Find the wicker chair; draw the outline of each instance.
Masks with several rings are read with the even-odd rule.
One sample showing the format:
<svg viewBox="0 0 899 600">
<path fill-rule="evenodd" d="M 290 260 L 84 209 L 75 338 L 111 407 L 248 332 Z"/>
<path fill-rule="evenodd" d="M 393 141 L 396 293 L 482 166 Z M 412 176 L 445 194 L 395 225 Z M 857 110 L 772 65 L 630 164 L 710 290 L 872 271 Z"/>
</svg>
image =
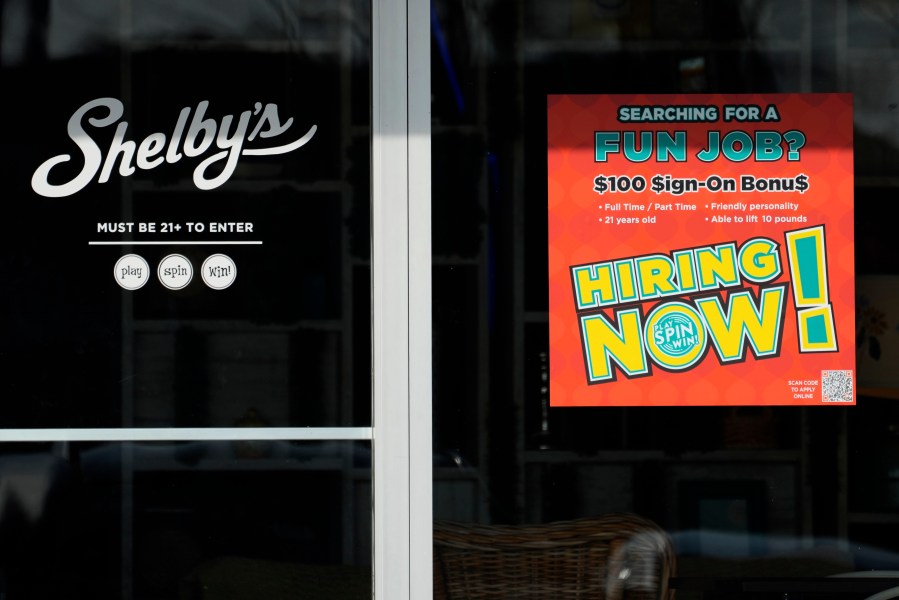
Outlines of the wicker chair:
<svg viewBox="0 0 899 600">
<path fill-rule="evenodd" d="M 670 538 L 660 527 L 650 520 L 635 515 L 622 513 L 539 525 L 484 525 L 437 521 L 434 530 L 434 600 L 618 600 L 627 599 L 652 600 L 674 600 L 668 581 L 675 571 L 675 556 Z"/>
</svg>

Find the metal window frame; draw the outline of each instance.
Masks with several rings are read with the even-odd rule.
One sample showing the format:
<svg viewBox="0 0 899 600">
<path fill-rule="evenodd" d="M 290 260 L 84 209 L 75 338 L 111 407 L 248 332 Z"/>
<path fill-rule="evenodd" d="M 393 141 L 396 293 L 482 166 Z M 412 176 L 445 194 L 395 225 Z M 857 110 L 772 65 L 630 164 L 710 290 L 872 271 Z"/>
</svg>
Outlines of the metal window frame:
<svg viewBox="0 0 899 600">
<path fill-rule="evenodd" d="M 373 184 L 372 245 L 373 317 L 373 473 L 374 597 L 378 600 L 418 600 L 432 597 L 431 312 L 430 85 L 430 4 L 424 0 L 373 0 L 373 86 L 372 109 L 373 138 L 372 167 Z"/>
<path fill-rule="evenodd" d="M 0 429 L 0 442 L 231 440 L 371 440 L 373 448 L 373 564 L 374 598 L 378 600 L 419 600 L 432 597 L 431 304 L 430 2 L 423 0 L 372 0 L 372 311 L 373 427 L 290 428 L 131 428 L 87 429 Z"/>
</svg>

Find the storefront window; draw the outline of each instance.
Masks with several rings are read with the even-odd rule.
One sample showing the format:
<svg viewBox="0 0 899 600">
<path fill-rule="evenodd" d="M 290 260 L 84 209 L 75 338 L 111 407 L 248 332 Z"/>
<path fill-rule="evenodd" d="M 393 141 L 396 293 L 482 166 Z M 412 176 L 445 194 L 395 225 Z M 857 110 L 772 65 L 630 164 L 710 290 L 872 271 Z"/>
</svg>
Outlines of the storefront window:
<svg viewBox="0 0 899 600">
<path fill-rule="evenodd" d="M 7 1 L 0 2 L 0 78 L 5 119 L 0 136 L 4 234 L 0 244 L 0 499 L 0 598 L 143 598 L 372 597 L 372 301 L 371 297 L 372 9 L 368 2 Z"/>
<path fill-rule="evenodd" d="M 883 208 L 895 185 L 894 89 L 896 13 L 889 3 L 842 0 L 797 2 L 533 1 L 499 1 L 467 3 L 435 2 L 432 7 L 434 372 L 435 597 L 458 598 L 456 558 L 466 544 L 453 536 L 466 531 L 485 545 L 504 535 L 552 539 L 565 521 L 625 514 L 650 521 L 669 540 L 674 570 L 666 580 L 680 597 L 726 594 L 852 593 L 859 598 L 896 584 L 887 577 L 899 564 L 894 476 L 896 359 L 889 347 L 897 328 L 891 298 L 897 265 Z M 812 93 L 851 99 L 851 170 L 831 182 L 841 196 L 820 209 L 829 218 L 854 205 L 827 232 L 856 238 L 837 259 L 850 275 L 831 280 L 830 296 L 848 301 L 839 342 L 856 368 L 848 405 L 789 406 L 782 400 L 768 402 L 773 375 L 748 378 L 746 395 L 726 391 L 711 403 L 697 396 L 666 407 L 663 402 L 596 402 L 594 406 L 556 406 L 551 390 L 550 274 L 548 204 L 548 98 L 552 95 L 654 99 L 726 98 L 809 97 Z M 553 573 L 517 577 L 515 597 L 564 597 Z M 596 262 L 636 256 L 616 234 L 595 235 Z M 876 578 L 844 585 L 824 577 L 872 570 Z M 709 223 L 700 228 L 725 234 L 721 242 L 742 242 L 740 231 Z M 688 203 L 689 197 L 646 191 L 643 200 Z M 660 238 L 658 253 L 685 249 Z M 806 212 L 774 208 L 771 216 L 803 216 Z M 600 128 L 584 117 L 583 129 L 589 137 Z M 614 202 L 636 202 L 641 196 L 621 194 Z M 727 379 L 727 366 L 721 363 L 713 376 Z M 650 236 L 652 227 L 638 221 L 634 226 Z M 618 530 L 637 527 L 624 517 Z M 597 204 L 613 201 L 596 193 Z M 609 582 L 590 582 L 606 591 Z"/>
</svg>

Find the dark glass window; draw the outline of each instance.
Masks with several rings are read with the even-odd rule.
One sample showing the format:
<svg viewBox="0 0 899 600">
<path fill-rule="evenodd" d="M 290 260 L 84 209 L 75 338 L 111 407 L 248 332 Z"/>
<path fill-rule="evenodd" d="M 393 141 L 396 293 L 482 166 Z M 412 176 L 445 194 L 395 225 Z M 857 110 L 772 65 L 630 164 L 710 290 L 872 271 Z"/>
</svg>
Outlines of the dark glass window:
<svg viewBox="0 0 899 600">
<path fill-rule="evenodd" d="M 485 527 L 542 525 L 624 511 L 651 519 L 670 536 L 676 554 L 678 595 L 748 593 L 811 594 L 811 587 L 744 588 L 741 578 L 809 578 L 874 569 L 882 578 L 899 567 L 896 430 L 897 355 L 888 347 L 899 326 L 893 309 L 897 258 L 886 208 L 896 191 L 895 80 L 896 9 L 889 3 L 846 0 L 789 2 L 760 1 L 568 0 L 557 2 L 504 0 L 472 3 L 434 2 L 432 12 L 434 303 L 434 508 L 437 521 L 459 520 Z M 621 407 L 553 408 L 548 405 L 547 94 L 781 93 L 836 92 L 854 95 L 856 286 L 859 294 L 858 405 L 845 407 Z M 858 598 L 891 585 L 882 581 L 850 588 Z M 837 593 L 842 587 L 824 582 L 824 591 Z"/>
</svg>

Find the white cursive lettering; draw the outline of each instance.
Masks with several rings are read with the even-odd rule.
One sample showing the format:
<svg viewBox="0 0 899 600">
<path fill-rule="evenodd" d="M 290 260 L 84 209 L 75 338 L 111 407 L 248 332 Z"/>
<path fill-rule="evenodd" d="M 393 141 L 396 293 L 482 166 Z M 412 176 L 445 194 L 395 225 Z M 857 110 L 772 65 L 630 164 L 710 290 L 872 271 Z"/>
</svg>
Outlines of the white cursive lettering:
<svg viewBox="0 0 899 600">
<path fill-rule="evenodd" d="M 184 156 L 191 158 L 203 155 L 214 145 L 219 150 L 202 160 L 193 172 L 193 182 L 201 191 L 219 187 L 231 177 L 241 155 L 252 156 L 284 154 L 299 148 L 311 140 L 318 127 L 314 125 L 299 139 L 283 145 L 264 148 L 244 148 L 245 142 L 256 137 L 269 138 L 283 134 L 293 122 L 293 117 L 281 124 L 277 105 L 255 103 L 254 109 L 241 112 L 235 121 L 234 115 L 224 115 L 219 122 L 205 116 L 210 102 L 203 100 L 193 110 L 188 106 L 181 110 L 170 137 L 162 133 L 152 133 L 138 143 L 126 139 L 129 122 L 121 121 L 105 154 L 84 127 L 83 122 L 88 113 L 97 109 L 104 109 L 109 112 L 104 117 L 87 117 L 87 123 L 96 128 L 107 127 L 119 121 L 124 113 L 124 106 L 120 100 L 113 98 L 99 98 L 86 103 L 77 110 L 68 121 L 67 134 L 80 150 L 83 158 L 82 170 L 70 181 L 60 184 L 50 184 L 49 173 L 58 165 L 72 160 L 71 154 L 61 154 L 45 161 L 34 172 L 31 183 L 34 191 L 42 196 L 55 198 L 69 196 L 81 190 L 93 180 L 99 171 L 98 183 L 107 182 L 116 166 L 120 176 L 127 177 L 139 170 L 150 170 L 164 163 L 176 163 Z M 210 179 L 205 176 L 208 168 L 222 160 L 226 161 L 221 171 Z M 250 121 L 257 115 L 258 120 L 250 131 Z"/>
</svg>

